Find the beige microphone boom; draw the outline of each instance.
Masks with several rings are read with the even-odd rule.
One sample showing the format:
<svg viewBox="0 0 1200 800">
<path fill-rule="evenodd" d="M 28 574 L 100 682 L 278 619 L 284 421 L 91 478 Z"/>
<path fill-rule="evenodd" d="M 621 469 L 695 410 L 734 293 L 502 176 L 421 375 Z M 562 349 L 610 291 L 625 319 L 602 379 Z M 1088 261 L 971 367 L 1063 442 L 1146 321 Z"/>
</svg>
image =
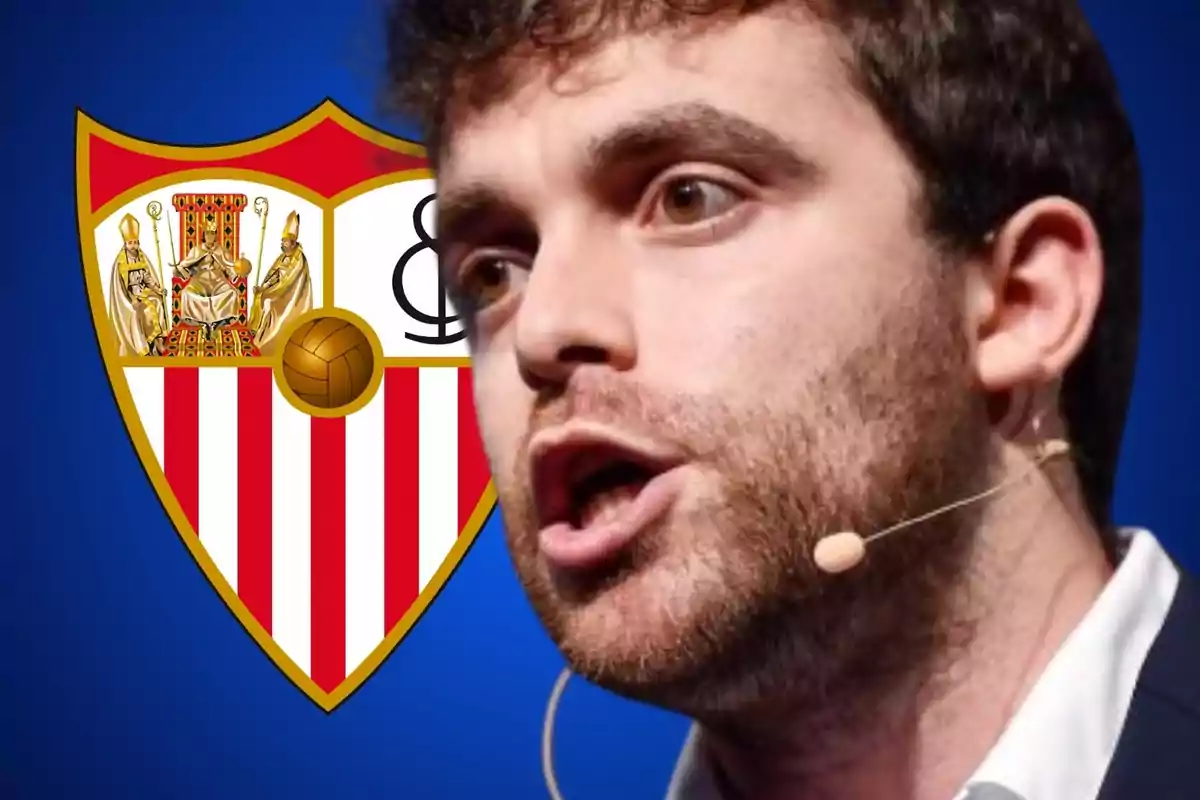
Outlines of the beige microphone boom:
<svg viewBox="0 0 1200 800">
<path fill-rule="evenodd" d="M 818 540 L 813 551 L 814 562 L 821 571 L 830 574 L 839 574 L 854 568 L 864 560 L 868 544 L 894 532 L 907 528 L 961 507 L 984 499 L 1025 479 L 1049 459 L 1065 454 L 1069 451 L 1069 444 L 1063 439 L 1049 439 L 1038 447 L 1034 463 L 1025 471 L 982 492 L 938 508 L 925 514 L 899 523 L 867 537 L 853 531 L 843 531 L 825 536 Z"/>
</svg>

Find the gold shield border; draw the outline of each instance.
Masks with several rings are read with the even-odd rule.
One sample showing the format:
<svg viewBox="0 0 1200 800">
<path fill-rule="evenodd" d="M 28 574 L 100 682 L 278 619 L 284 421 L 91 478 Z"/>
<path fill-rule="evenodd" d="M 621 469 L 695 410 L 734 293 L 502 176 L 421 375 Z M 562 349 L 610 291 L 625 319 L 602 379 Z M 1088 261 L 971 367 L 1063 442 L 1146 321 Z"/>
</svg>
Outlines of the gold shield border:
<svg viewBox="0 0 1200 800">
<path fill-rule="evenodd" d="M 332 692 L 326 692 L 297 666 L 249 611 L 212 560 L 187 519 L 154 454 L 122 370 L 126 366 L 229 366 L 248 363 L 237 359 L 119 358 L 108 324 L 94 235 L 96 224 L 136 196 L 186 181 L 220 178 L 256 182 L 293 193 L 316 205 L 323 213 L 324 234 L 322 307 L 333 306 L 334 278 L 332 221 L 334 208 L 349 200 L 385 185 L 432 177 L 428 169 L 407 170 L 374 177 L 327 198 L 297 183 L 270 174 L 234 168 L 206 167 L 179 170 L 127 189 L 92 213 L 89 140 L 94 136 L 131 151 L 177 160 L 201 162 L 234 158 L 268 150 L 300 136 L 324 120 L 331 120 L 360 138 L 399 153 L 421 156 L 426 153 L 420 145 L 382 133 L 351 115 L 328 98 L 304 115 L 280 129 L 256 138 L 214 146 L 180 146 L 141 140 L 104 126 L 78 108 L 76 114 L 76 184 L 78 229 L 85 288 L 98 344 L 115 401 L 140 462 L 177 534 L 231 613 L 287 678 L 328 714 L 364 685 L 420 620 L 462 562 L 496 505 L 494 482 L 488 481 L 471 515 L 443 563 L 407 611 L 374 651 Z M 386 366 L 470 366 L 469 358 L 387 358 Z"/>
</svg>

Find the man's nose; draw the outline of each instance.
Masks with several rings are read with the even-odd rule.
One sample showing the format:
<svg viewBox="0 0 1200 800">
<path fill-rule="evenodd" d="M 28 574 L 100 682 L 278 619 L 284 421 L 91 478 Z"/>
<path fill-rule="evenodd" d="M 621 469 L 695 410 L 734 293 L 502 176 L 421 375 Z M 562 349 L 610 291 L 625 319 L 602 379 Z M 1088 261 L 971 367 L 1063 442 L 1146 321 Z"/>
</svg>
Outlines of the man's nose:
<svg viewBox="0 0 1200 800">
<path fill-rule="evenodd" d="M 516 319 L 515 348 L 522 375 L 527 384 L 536 389 L 566 382 L 578 367 L 586 364 L 603 365 L 622 371 L 632 367 L 637 357 L 636 334 L 632 317 L 632 299 L 627 274 L 621 266 L 596 254 L 554 259 L 543 249 L 523 293 Z"/>
</svg>

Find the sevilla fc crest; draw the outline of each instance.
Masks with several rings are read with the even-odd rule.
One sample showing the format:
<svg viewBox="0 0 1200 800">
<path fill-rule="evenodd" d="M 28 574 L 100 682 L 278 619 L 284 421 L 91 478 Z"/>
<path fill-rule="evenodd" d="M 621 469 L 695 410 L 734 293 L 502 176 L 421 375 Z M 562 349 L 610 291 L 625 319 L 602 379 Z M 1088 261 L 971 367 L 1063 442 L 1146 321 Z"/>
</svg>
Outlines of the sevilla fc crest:
<svg viewBox="0 0 1200 800">
<path fill-rule="evenodd" d="M 79 224 L 86 283 L 100 346 L 116 398 L 142 462 L 177 530 L 220 595 L 272 660 L 319 705 L 330 711 L 365 680 L 418 619 L 452 573 L 495 503 L 475 424 L 465 333 L 443 298 L 432 237 L 434 187 L 422 147 L 375 131 L 328 101 L 283 130 L 251 141 L 212 147 L 164 146 L 118 134 L 80 113 L 77 143 Z"/>
</svg>

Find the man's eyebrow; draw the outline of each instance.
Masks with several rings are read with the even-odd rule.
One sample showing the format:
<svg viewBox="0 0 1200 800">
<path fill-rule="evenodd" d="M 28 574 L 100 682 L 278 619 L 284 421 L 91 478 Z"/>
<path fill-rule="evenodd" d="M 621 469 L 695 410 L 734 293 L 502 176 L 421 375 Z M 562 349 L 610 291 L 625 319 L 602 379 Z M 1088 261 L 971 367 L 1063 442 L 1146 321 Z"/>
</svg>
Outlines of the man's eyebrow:
<svg viewBox="0 0 1200 800">
<path fill-rule="evenodd" d="M 494 217 L 499 213 L 512 214 L 517 207 L 515 201 L 500 189 L 484 183 L 469 183 L 438 194 L 436 210 L 436 239 L 443 241 L 457 241 L 463 238 L 467 232 L 481 223 Z"/>
<path fill-rule="evenodd" d="M 612 131 L 594 138 L 588 148 L 586 172 L 590 176 L 600 176 L 624 163 L 651 160 L 661 157 L 721 158 L 766 173 L 765 177 L 787 180 L 810 178 L 817 171 L 816 166 L 780 135 L 743 117 L 705 103 L 692 102 L 660 107 L 640 118 L 620 125 Z"/>
<path fill-rule="evenodd" d="M 590 183 L 601 181 L 606 174 L 624 165 L 661 159 L 706 158 L 728 160 L 748 171 L 762 173 L 759 177 L 780 180 L 810 179 L 817 171 L 816 166 L 779 135 L 740 116 L 704 103 L 684 103 L 655 109 L 638 119 L 621 124 L 610 132 L 594 138 L 587 146 L 584 174 Z M 498 186 L 484 182 L 472 181 L 439 193 L 437 201 L 437 240 L 444 242 L 467 241 L 482 228 L 521 218 L 523 212 L 520 204 Z"/>
</svg>

